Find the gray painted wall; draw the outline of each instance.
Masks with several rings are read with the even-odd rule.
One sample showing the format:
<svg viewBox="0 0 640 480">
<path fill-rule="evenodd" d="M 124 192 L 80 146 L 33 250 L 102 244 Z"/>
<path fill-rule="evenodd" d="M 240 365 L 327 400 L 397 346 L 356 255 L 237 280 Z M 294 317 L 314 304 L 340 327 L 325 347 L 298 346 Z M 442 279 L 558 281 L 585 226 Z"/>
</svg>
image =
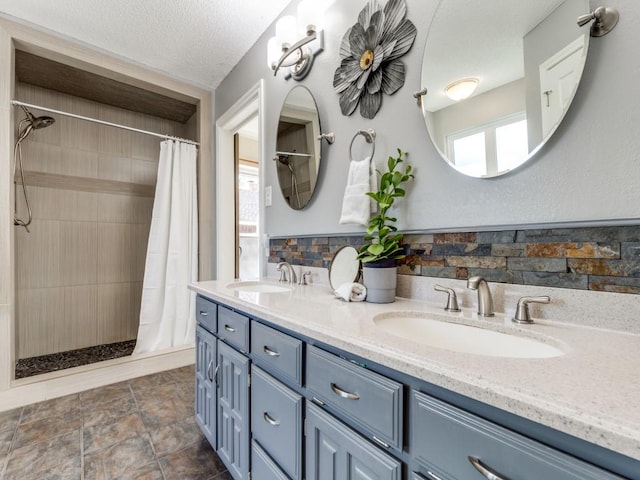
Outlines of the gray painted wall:
<svg viewBox="0 0 640 480">
<path fill-rule="evenodd" d="M 324 147 L 324 155 L 316 194 L 307 208 L 296 212 L 286 205 L 278 190 L 275 166 L 267 156 L 265 185 L 274 185 L 273 206 L 266 208 L 266 233 L 272 236 L 325 234 L 363 231 L 363 226 L 338 224 L 343 193 L 347 176 L 349 143 L 357 129 L 374 128 L 377 132 L 375 160 L 380 166 L 397 146 L 410 153 L 409 160 L 415 166 L 416 180 L 399 208 L 399 228 L 406 230 L 485 230 L 503 226 L 600 221 L 620 224 L 626 219 L 640 220 L 640 134 L 640 102 L 635 100 L 640 73 L 640 58 L 636 51 L 640 38 L 640 4 L 632 0 L 612 0 L 606 5 L 620 10 L 621 20 L 613 32 L 601 39 L 591 39 L 585 72 L 573 104 L 559 129 L 533 161 L 507 175 L 493 179 L 478 179 L 462 176 L 442 161 L 429 139 L 423 119 L 412 93 L 420 89 L 420 74 L 424 46 L 437 0 L 407 0 L 408 16 L 418 28 L 418 34 L 413 49 L 402 58 L 406 65 L 406 83 L 394 96 L 384 96 L 381 110 L 373 120 L 362 119 L 357 111 L 349 118 L 342 115 L 332 85 L 333 74 L 339 63 L 338 51 L 342 35 L 355 21 L 366 0 L 337 0 L 327 14 L 324 51 L 317 57 L 312 71 L 302 83 L 312 91 L 318 103 L 323 130 L 336 132 L 336 143 Z M 288 91 L 298 83 L 284 80 L 283 72 L 274 77 L 266 65 L 266 43 L 275 30 L 271 27 L 215 91 L 215 117 L 219 117 L 261 78 L 265 79 L 265 130 L 267 152 L 274 152 L 276 125 L 281 105 Z M 287 11 L 294 13 L 298 2 L 294 1 Z M 591 1 L 592 10 L 600 3 Z M 364 148 L 353 156 L 367 153 Z"/>
</svg>

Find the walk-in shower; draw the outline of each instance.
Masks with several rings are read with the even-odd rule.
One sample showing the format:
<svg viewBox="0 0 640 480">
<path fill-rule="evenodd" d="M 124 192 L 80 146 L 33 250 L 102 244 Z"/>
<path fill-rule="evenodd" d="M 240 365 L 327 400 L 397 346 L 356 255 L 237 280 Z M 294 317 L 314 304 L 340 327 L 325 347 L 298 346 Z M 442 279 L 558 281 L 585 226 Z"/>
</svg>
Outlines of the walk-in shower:
<svg viewBox="0 0 640 480">
<path fill-rule="evenodd" d="M 25 182 L 23 162 L 22 143 L 33 130 L 45 128 L 55 123 L 55 119 L 49 116 L 40 116 L 36 117 L 23 106 L 21 107 L 26 116 L 20 121 L 19 126 L 18 140 L 16 142 L 14 150 L 14 163 L 13 174 L 15 195 L 14 212 L 14 225 L 24 227 L 28 233 L 30 224 L 31 224 L 33 217 Z M 20 181 L 27 211 L 27 219 L 25 220 L 18 217 L 17 207 L 18 203 L 18 188 L 16 178 L 16 169 L 19 168 L 20 176 Z"/>
</svg>

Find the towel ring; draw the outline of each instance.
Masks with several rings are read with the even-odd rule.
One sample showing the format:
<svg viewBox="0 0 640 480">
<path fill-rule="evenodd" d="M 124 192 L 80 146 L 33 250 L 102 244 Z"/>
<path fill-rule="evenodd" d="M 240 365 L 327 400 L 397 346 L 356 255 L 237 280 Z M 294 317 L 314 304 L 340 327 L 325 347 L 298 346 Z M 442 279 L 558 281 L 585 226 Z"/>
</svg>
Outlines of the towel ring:
<svg viewBox="0 0 640 480">
<path fill-rule="evenodd" d="M 375 130 L 370 128 L 366 130 L 358 130 L 352 139 L 350 144 L 349 151 L 349 160 L 353 162 L 352 151 L 353 143 L 358 136 L 361 135 L 364 137 L 366 142 L 370 144 L 372 148 L 370 157 L 373 158 L 375 151 L 375 137 L 376 135 Z"/>
</svg>

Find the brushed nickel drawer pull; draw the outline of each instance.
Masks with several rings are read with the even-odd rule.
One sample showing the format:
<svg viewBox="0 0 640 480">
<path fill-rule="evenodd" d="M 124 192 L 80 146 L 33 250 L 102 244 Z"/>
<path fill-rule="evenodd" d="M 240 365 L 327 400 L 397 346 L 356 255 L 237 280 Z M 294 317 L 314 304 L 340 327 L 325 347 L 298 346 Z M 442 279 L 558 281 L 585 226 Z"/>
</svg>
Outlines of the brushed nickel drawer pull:
<svg viewBox="0 0 640 480">
<path fill-rule="evenodd" d="M 383 441 L 378 438 L 374 435 L 373 437 L 372 435 L 372 439 L 377 443 L 383 447 L 388 448 L 390 448 L 390 445 Z"/>
<path fill-rule="evenodd" d="M 225 324 L 224 327 L 225 330 L 232 333 L 236 331 L 236 329 L 232 327 L 228 326 L 230 325 Z"/>
<path fill-rule="evenodd" d="M 280 425 L 280 421 L 273 419 L 266 411 L 264 412 L 263 413 L 263 417 L 265 421 L 269 424 L 273 426 L 278 426 Z"/>
<path fill-rule="evenodd" d="M 501 475 L 483 463 L 476 457 L 472 456 L 468 456 L 468 459 L 472 466 L 488 480 L 509 480 L 508 477 L 501 476 Z"/>
<path fill-rule="evenodd" d="M 208 312 L 204 311 L 199 311 L 200 316 L 201 316 L 205 317 L 208 316 Z"/>
<path fill-rule="evenodd" d="M 214 372 L 214 376 L 216 388 L 219 388 L 219 374 L 220 364 L 218 364 Z"/>
<path fill-rule="evenodd" d="M 338 387 L 335 383 L 331 383 L 331 388 L 335 394 L 339 395 L 340 397 L 352 400 L 357 400 L 361 397 L 358 394 L 352 393 L 345 391 Z"/>
<path fill-rule="evenodd" d="M 263 348 L 264 352 L 268 355 L 274 357 L 279 357 L 280 355 L 280 353 L 271 349 L 267 346 L 265 345 Z"/>
<path fill-rule="evenodd" d="M 211 373 L 211 368 L 213 364 L 213 360 L 210 360 L 209 364 L 208 364 L 206 372 L 207 372 L 207 376 L 210 382 L 213 382 L 213 377 Z"/>
</svg>

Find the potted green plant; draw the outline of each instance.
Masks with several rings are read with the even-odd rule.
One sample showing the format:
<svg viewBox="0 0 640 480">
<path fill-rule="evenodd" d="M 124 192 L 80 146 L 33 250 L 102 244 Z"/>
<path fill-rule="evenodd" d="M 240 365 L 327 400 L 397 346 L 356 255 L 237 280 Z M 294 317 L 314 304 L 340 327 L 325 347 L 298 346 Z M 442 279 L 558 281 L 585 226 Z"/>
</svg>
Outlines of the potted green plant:
<svg viewBox="0 0 640 480">
<path fill-rule="evenodd" d="M 358 258 L 363 262 L 363 282 L 367 289 L 367 301 L 375 303 L 390 303 L 395 301 L 397 268 L 396 261 L 404 257 L 405 253 L 401 243 L 403 235 L 398 233 L 395 225 L 397 218 L 389 216 L 388 212 L 397 198 L 404 197 L 406 192 L 401 186 L 414 178 L 411 165 L 406 164 L 403 171 L 401 165 L 408 154 L 397 148 L 397 157 L 389 156 L 387 163 L 387 171 L 375 170 L 379 178 L 378 191 L 366 193 L 377 203 L 378 213 L 370 218 L 364 239 L 366 243 L 360 248 Z"/>
</svg>

